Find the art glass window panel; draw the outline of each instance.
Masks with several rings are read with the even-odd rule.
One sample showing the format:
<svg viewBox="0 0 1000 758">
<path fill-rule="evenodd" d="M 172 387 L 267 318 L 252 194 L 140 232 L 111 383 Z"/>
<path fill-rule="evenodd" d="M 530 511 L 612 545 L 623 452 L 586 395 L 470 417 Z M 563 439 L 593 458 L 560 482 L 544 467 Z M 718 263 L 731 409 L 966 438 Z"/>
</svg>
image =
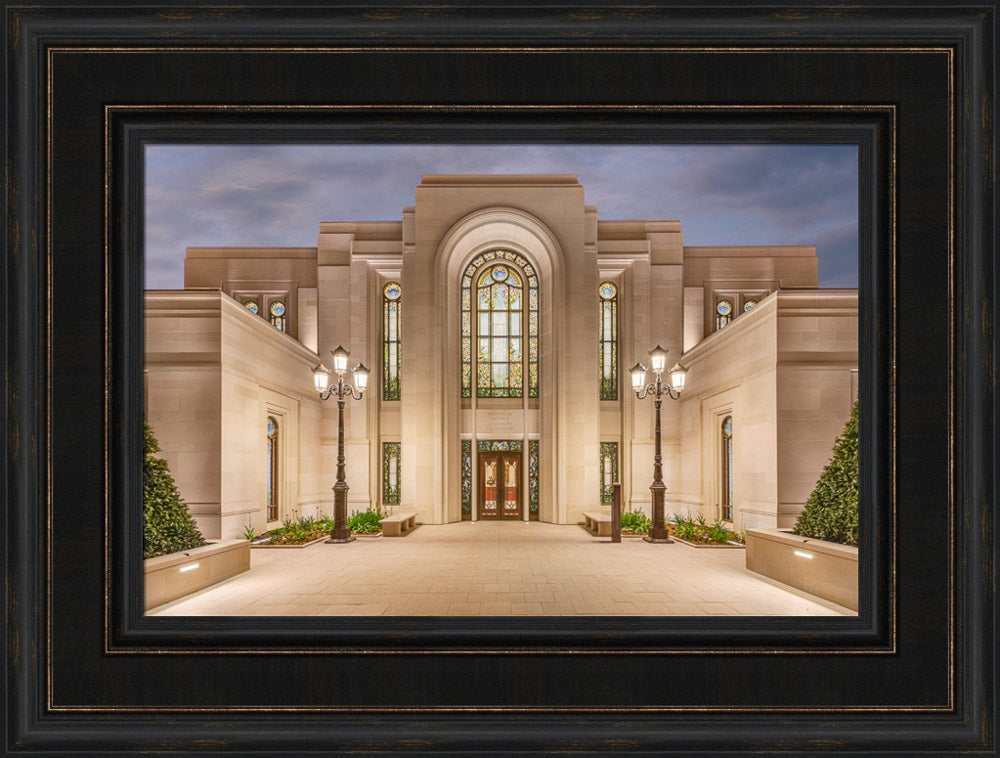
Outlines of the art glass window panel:
<svg viewBox="0 0 1000 758">
<path fill-rule="evenodd" d="M 472 440 L 466 439 L 461 441 L 461 462 L 462 480 L 461 487 L 462 509 L 462 514 L 471 514 L 472 506 Z"/>
<path fill-rule="evenodd" d="M 538 440 L 529 440 L 528 444 L 529 508 L 529 514 L 538 514 L 539 510 L 539 454 L 540 444 Z"/>
<path fill-rule="evenodd" d="M 383 352 L 382 379 L 382 399 L 386 401 L 399 401 L 401 397 L 401 285 L 396 282 L 389 282 L 383 288 Z"/>
<path fill-rule="evenodd" d="M 286 325 L 286 307 L 282 301 L 276 300 L 271 303 L 269 307 L 270 319 L 271 324 L 281 331 L 285 331 Z"/>
<path fill-rule="evenodd" d="M 401 500 L 401 442 L 383 442 L 383 496 L 382 500 L 384 504 L 399 504 Z"/>
<path fill-rule="evenodd" d="M 731 416 L 727 416 L 722 422 L 721 437 L 722 442 L 721 459 L 721 501 L 722 519 L 733 521 L 733 422 Z"/>
<path fill-rule="evenodd" d="M 612 504 L 612 484 L 619 481 L 619 445 L 617 441 L 600 442 L 600 498 L 602 504 Z"/>
<path fill-rule="evenodd" d="M 504 480 L 503 484 L 504 496 L 504 515 L 512 515 L 518 513 L 519 469 L 519 462 L 516 458 L 504 457 Z"/>
<path fill-rule="evenodd" d="M 497 486 L 497 461 L 493 460 L 485 461 L 484 468 L 484 510 L 490 512 L 496 512 L 498 495 Z"/>
<path fill-rule="evenodd" d="M 618 399 L 618 372 L 617 368 L 618 352 L 618 327 L 617 320 L 618 310 L 617 287 L 613 282 L 605 281 L 599 287 L 599 323 L 600 400 L 614 401 Z"/>
<path fill-rule="evenodd" d="M 244 307 L 250 312 L 254 314 L 259 314 L 259 306 L 257 302 L 252 300 L 244 302 Z"/>
<path fill-rule="evenodd" d="M 523 440 L 477 440 L 477 451 L 483 452 L 523 451 Z"/>
<path fill-rule="evenodd" d="M 743 311 L 746 312 L 750 310 L 757 304 L 757 300 L 746 300 L 744 303 Z"/>
<path fill-rule="evenodd" d="M 276 521 L 279 516 L 279 429 L 277 421 L 269 416 L 266 423 L 266 508 L 268 521 Z"/>
<path fill-rule="evenodd" d="M 717 302 L 716 307 L 716 328 L 720 329 L 727 325 L 731 322 L 733 315 L 733 305 L 731 301 L 723 299 Z"/>
<path fill-rule="evenodd" d="M 531 264 L 521 255 L 512 251 L 496 250 L 478 255 L 466 268 L 462 280 L 461 363 L 461 397 L 471 397 L 473 377 L 476 381 L 478 397 L 522 397 L 525 367 L 513 365 L 528 359 L 529 396 L 538 398 L 538 308 L 537 277 Z M 471 345 L 473 339 L 523 336 L 525 296 L 523 290 L 525 278 L 528 282 L 528 320 L 529 348 L 527 357 L 519 344 L 507 343 L 508 354 L 502 361 L 509 364 L 506 370 L 483 369 L 480 365 L 474 370 L 471 365 L 485 361 L 500 363 L 499 355 L 488 349 L 484 352 L 481 345 L 474 354 Z M 503 378 L 508 384 L 498 387 L 494 382 L 494 376 Z M 473 308 L 479 314 L 473 317 Z"/>
</svg>

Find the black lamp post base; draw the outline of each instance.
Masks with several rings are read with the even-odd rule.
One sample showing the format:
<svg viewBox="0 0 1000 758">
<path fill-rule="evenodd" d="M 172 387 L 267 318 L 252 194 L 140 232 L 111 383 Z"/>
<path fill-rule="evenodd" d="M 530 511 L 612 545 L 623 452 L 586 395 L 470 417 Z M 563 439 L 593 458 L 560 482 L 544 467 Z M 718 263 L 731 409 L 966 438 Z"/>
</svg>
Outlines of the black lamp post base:
<svg viewBox="0 0 1000 758">
<path fill-rule="evenodd" d="M 352 535 L 345 537 L 340 537 L 336 538 L 332 537 L 326 540 L 325 539 L 325 544 L 341 544 L 350 542 L 357 539 Z"/>
</svg>

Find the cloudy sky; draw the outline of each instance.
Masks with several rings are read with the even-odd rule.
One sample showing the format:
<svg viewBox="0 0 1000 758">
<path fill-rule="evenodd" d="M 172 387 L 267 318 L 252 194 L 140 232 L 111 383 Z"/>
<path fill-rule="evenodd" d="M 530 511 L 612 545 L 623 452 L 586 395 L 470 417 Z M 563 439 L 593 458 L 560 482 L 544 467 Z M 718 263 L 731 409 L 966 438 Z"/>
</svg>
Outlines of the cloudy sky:
<svg viewBox="0 0 1000 758">
<path fill-rule="evenodd" d="M 817 245 L 820 287 L 857 287 L 858 274 L 858 149 L 842 145 L 396 145 L 148 146 L 146 156 L 146 287 L 151 288 L 182 288 L 184 249 L 189 246 L 314 246 L 320 221 L 396 220 L 414 200 L 414 189 L 423 173 L 576 173 L 584 187 L 586 204 L 597 206 L 599 219 L 681 219 L 685 245 Z"/>
</svg>

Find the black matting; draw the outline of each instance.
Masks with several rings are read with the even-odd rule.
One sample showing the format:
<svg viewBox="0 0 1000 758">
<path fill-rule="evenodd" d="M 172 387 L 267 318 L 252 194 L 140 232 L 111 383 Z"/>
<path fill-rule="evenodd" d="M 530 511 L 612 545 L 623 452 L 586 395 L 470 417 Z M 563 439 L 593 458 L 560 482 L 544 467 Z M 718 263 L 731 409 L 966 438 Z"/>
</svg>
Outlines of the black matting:
<svg viewBox="0 0 1000 758">
<path fill-rule="evenodd" d="M 5 6 L 7 157 L 5 304 L 5 616 L 5 751 L 11 755 L 142 753 L 157 750 L 180 754 L 508 753 L 692 753 L 992 754 L 996 746 L 994 561 L 995 541 L 994 293 L 995 5 L 723 7 L 715 4 L 590 8 L 574 3 L 531 7 L 269 7 L 256 3 L 111 7 L 84 1 L 63 6 Z M 857 619 L 555 618 L 531 619 L 170 619 L 141 616 L 139 467 L 142 349 L 142 145 L 164 142 L 854 142 L 861 156 L 861 608 Z"/>
</svg>

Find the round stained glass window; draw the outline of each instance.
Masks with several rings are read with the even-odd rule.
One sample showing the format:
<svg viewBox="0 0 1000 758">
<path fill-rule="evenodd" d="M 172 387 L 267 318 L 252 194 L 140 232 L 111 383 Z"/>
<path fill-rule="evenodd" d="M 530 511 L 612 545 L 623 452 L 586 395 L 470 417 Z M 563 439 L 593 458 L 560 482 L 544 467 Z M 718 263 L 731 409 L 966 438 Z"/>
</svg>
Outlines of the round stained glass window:
<svg viewBox="0 0 1000 758">
<path fill-rule="evenodd" d="M 283 303 L 279 301 L 276 301 L 271 304 L 269 308 L 271 315 L 278 317 L 285 315 L 285 307 Z"/>
<path fill-rule="evenodd" d="M 390 282 L 385 285 L 383 291 L 385 298 L 389 300 L 396 300 L 400 298 L 401 294 L 401 288 L 399 284 L 395 282 Z"/>
<path fill-rule="evenodd" d="M 267 422 L 267 436 L 270 437 L 274 435 L 276 431 L 276 423 L 272 417 L 268 417 Z"/>
<path fill-rule="evenodd" d="M 245 308 L 252 313 L 256 314 L 259 312 L 259 308 L 258 304 L 254 301 L 248 301 L 244 303 Z"/>
<path fill-rule="evenodd" d="M 498 266 L 493 269 L 491 273 L 492 277 L 495 281 L 502 281 L 507 278 L 508 274 L 507 268 L 502 266 Z"/>
<path fill-rule="evenodd" d="M 730 416 L 725 419 L 723 423 L 723 432 L 725 436 L 730 437 L 732 436 L 732 417 Z"/>
<path fill-rule="evenodd" d="M 600 297 L 606 300 L 610 300 L 616 295 L 617 289 L 615 285 L 611 282 L 607 281 L 601 284 L 599 290 Z"/>
<path fill-rule="evenodd" d="M 722 300 L 718 302 L 716 310 L 718 314 L 723 316 L 727 316 L 731 314 L 733 309 L 732 304 L 726 300 Z"/>
<path fill-rule="evenodd" d="M 745 301 L 743 310 L 746 312 L 752 309 L 756 305 L 757 301 L 752 300 Z"/>
</svg>

